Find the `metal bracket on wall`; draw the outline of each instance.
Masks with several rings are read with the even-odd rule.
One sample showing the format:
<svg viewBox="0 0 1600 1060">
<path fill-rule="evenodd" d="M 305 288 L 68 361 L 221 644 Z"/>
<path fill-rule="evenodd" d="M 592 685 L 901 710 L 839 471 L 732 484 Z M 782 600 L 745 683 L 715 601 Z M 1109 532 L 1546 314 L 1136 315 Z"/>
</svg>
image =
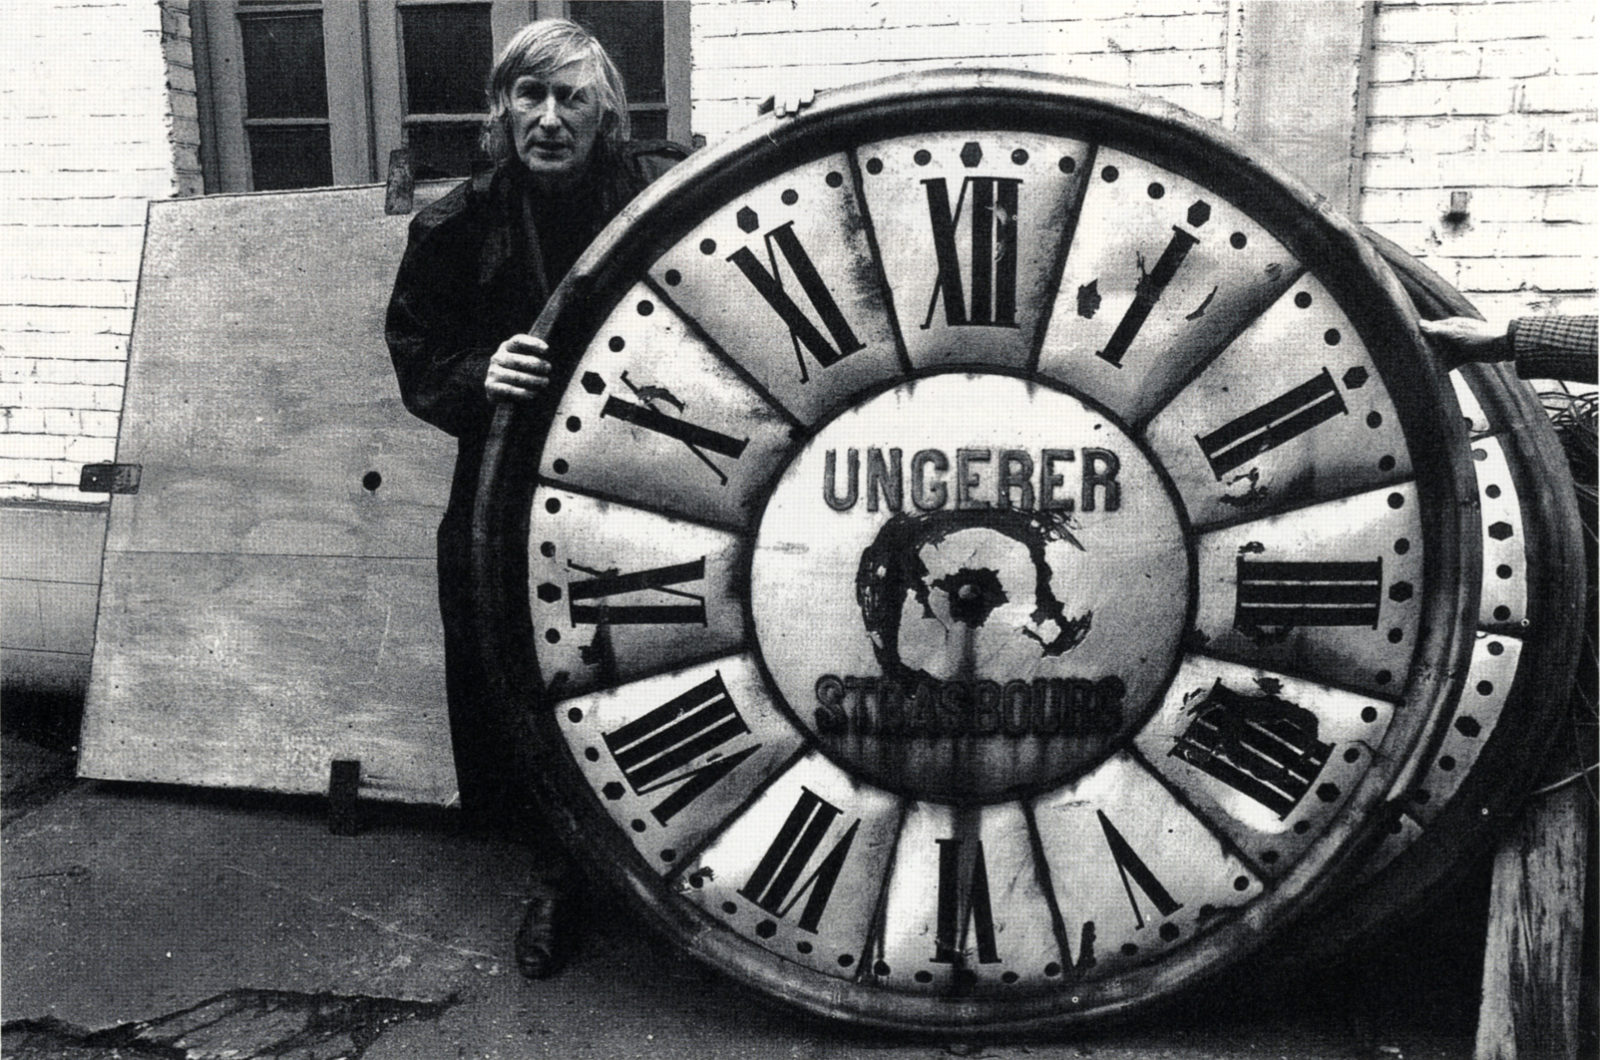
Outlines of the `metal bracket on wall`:
<svg viewBox="0 0 1600 1060">
<path fill-rule="evenodd" d="M 105 463 L 85 464 L 80 471 L 79 492 L 118 494 L 132 494 L 138 492 L 142 468 L 141 464 Z"/>
</svg>

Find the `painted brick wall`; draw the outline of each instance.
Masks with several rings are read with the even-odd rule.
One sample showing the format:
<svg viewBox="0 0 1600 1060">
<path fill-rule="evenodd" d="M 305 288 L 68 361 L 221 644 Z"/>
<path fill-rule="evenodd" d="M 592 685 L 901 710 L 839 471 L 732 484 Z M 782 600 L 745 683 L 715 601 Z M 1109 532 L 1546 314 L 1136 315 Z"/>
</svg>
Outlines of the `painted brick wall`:
<svg viewBox="0 0 1600 1060">
<path fill-rule="evenodd" d="M 81 465 L 113 458 L 147 201 L 199 189 L 193 70 L 187 56 L 187 5 L 144 0 L 41 0 L 0 9 L 6 75 L 0 82 L 0 296 L 0 501 L 92 503 L 102 499 L 76 490 Z"/>
<path fill-rule="evenodd" d="M 1410 250 L 1464 292 L 1492 320 L 1531 311 L 1594 312 L 1600 219 L 1597 215 L 1597 80 L 1596 6 L 1592 1 L 1471 3 L 1383 0 L 1375 15 L 1360 219 Z M 1469 193 L 1466 219 L 1447 218 L 1452 191 Z"/>
<path fill-rule="evenodd" d="M 1007 0 L 928 0 L 919 3 L 791 2 L 787 0 L 694 0 L 692 5 L 693 129 L 712 142 L 751 121 L 756 103 L 784 84 L 825 88 L 917 69 L 994 65 L 1082 77 L 1148 90 L 1213 121 L 1222 119 L 1229 6 L 1222 0 Z"/>
<path fill-rule="evenodd" d="M 1531 311 L 1594 311 L 1597 229 L 1595 4 L 1590 0 L 1379 0 L 1372 28 L 1367 127 L 1357 217 L 1420 256 L 1495 318 Z M 911 69 L 992 64 L 1081 76 L 1146 90 L 1231 127 L 1238 70 L 1231 31 L 1237 24 L 1238 0 L 1133 0 L 857 3 L 775 0 L 695 0 L 693 7 L 694 129 L 711 141 L 750 121 L 757 101 L 782 86 L 828 87 Z M 1452 191 L 1470 192 L 1469 215 L 1463 224 L 1445 221 Z"/>
</svg>

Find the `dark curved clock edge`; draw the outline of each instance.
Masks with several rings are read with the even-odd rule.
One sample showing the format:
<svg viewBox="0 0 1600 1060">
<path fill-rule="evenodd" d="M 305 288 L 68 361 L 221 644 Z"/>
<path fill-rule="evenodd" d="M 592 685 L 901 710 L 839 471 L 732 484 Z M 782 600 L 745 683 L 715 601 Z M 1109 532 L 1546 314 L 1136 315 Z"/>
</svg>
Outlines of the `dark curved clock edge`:
<svg viewBox="0 0 1600 1060">
<path fill-rule="evenodd" d="M 842 981 L 825 989 L 787 990 L 782 960 L 751 945 L 717 946 L 714 921 L 680 902 L 665 901 L 662 880 L 639 867 L 632 844 L 594 807 L 565 805 L 559 796 L 583 781 L 575 764 L 537 737 L 537 677 L 526 598 L 528 512 L 540 440 L 509 411 L 500 410 L 486 455 L 474 526 L 476 623 L 523 775 L 566 838 L 584 836 L 593 845 L 573 844 L 599 880 L 632 893 L 646 918 L 689 953 L 760 985 L 762 995 L 778 997 L 819 1016 L 846 1016 L 859 1026 L 932 1034 L 973 1026 L 974 1013 L 985 1016 L 984 1031 L 1024 1034 L 1083 1019 L 1109 1019 L 1210 977 L 1266 941 L 1257 917 L 1221 927 L 1210 939 L 1226 938 L 1226 951 L 1189 954 L 1122 979 L 1118 995 L 1092 1013 L 1074 1012 L 1062 992 L 997 1012 L 965 1001 L 881 995 L 862 1004 L 840 1004 L 838 991 L 864 992 Z M 1166 105 L 1094 85 L 1069 108 L 1040 84 L 1061 85 L 1060 79 L 1006 76 L 981 86 L 940 118 L 915 127 L 955 126 L 994 118 L 993 107 L 1024 81 L 1024 109 L 1049 131 L 1062 132 L 1065 122 L 1149 158 L 1138 136 L 1160 134 L 1162 148 L 1155 159 L 1180 170 L 1211 172 L 1220 154 L 1232 161 L 1231 178 L 1215 189 L 1251 211 L 1290 246 L 1325 248 L 1340 261 L 1362 261 L 1369 283 L 1337 275 L 1330 286 L 1379 359 L 1389 345 L 1372 339 L 1394 327 L 1409 329 L 1412 349 L 1418 342 L 1395 281 L 1371 266 L 1377 256 L 1347 222 L 1332 218 L 1313 195 L 1260 159 L 1218 150 L 1218 132 Z M 592 316 L 610 304 L 601 293 L 624 282 L 664 246 L 660 232 L 646 238 L 635 225 L 654 211 L 675 210 L 692 219 L 691 203 L 727 199 L 730 186 L 750 185 L 797 162 L 796 152 L 781 149 L 821 122 L 842 123 L 841 107 L 875 89 L 871 86 L 841 92 L 842 102 L 793 122 L 777 137 L 758 131 L 700 160 L 705 179 L 690 192 L 678 192 L 682 182 L 652 190 L 600 239 L 553 298 L 537 328 L 553 338 L 593 324 Z M 914 96 L 929 76 L 899 78 L 896 91 L 874 101 L 866 121 L 882 122 L 884 135 L 907 133 L 906 116 L 892 111 L 907 105 L 926 118 L 941 101 Z M 1434 504 L 1435 511 L 1459 514 L 1470 496 L 1471 469 L 1464 452 L 1441 442 L 1435 455 L 1449 503 Z M 1462 611 L 1461 593 L 1468 591 L 1452 544 L 1461 534 L 1436 525 L 1431 550 L 1453 576 L 1456 598 L 1435 601 L 1435 619 Z M 1343 841 L 1352 830 L 1371 828 L 1383 785 L 1371 779 L 1335 830 Z M 1454 401 L 1443 373 L 1413 372 L 1419 385 L 1406 389 L 1413 411 Z M 1460 662 L 1472 640 L 1450 621 L 1435 621 L 1436 656 Z M 1326 864 L 1316 884 L 1291 897 L 1299 906 L 1327 887 Z M 1386 292 L 1381 309 L 1351 295 L 1356 286 L 1370 295 L 1374 285 Z M 1111 102 L 1130 107 L 1113 118 L 1093 109 Z M 1450 430 L 1411 432 L 1425 444 Z M 1348 866 L 1347 846 L 1329 864 Z M 698 178 L 691 159 L 683 179 Z M 1183 124 L 1183 136 L 1173 137 L 1173 121 Z M 951 93 L 948 75 L 938 89 Z M 1276 928 L 1288 914 L 1274 914 Z"/>
<path fill-rule="evenodd" d="M 1567 576 L 1569 571 L 1586 569 L 1577 506 L 1572 490 L 1549 487 L 1568 476 L 1565 454 L 1536 395 L 1510 368 L 1499 364 L 1469 364 L 1460 370 L 1490 420 L 1494 434 L 1511 442 L 1506 455 L 1524 512 L 1523 526 L 1530 569 L 1528 629 L 1518 670 L 1504 709 L 1518 724 L 1497 728 L 1454 798 L 1421 837 L 1357 890 L 1353 885 L 1338 888 L 1293 926 L 1285 960 L 1295 964 L 1322 964 L 1359 943 L 1423 915 L 1429 895 L 1465 871 L 1514 823 L 1516 808 L 1536 782 L 1559 732 L 1569 699 L 1549 694 L 1552 689 L 1571 689 L 1587 619 L 1584 612 L 1586 579 Z M 1465 316 L 1483 319 L 1476 307 L 1449 283 L 1389 239 L 1364 228 L 1364 233 L 1394 270 L 1423 319 Z M 1442 725 L 1426 749 L 1429 762 L 1444 734 Z"/>
</svg>

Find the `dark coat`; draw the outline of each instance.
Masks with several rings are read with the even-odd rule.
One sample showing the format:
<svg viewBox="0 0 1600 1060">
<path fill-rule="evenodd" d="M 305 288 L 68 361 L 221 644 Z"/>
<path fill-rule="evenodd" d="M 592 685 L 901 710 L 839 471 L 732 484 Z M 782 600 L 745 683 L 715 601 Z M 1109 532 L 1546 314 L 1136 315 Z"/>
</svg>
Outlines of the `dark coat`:
<svg viewBox="0 0 1600 1060">
<path fill-rule="evenodd" d="M 492 409 L 483 389 L 490 357 L 504 339 L 529 330 L 562 276 L 547 274 L 538 236 L 524 219 L 521 186 L 513 171 L 504 166 L 477 174 L 414 216 L 386 316 L 386 335 L 404 403 L 412 413 L 458 438 L 458 455 L 446 521 L 469 520 Z M 686 156 L 684 148 L 662 140 L 631 143 L 618 183 L 596 191 L 602 202 L 595 233 L 640 190 Z"/>
<path fill-rule="evenodd" d="M 493 409 L 484 391 L 489 359 L 502 341 L 530 329 L 561 278 L 544 265 L 548 246 L 527 218 L 525 189 L 515 170 L 501 169 L 477 175 L 419 213 L 411 222 L 408 242 L 387 312 L 386 334 L 404 402 L 409 411 L 459 439 L 450 498 L 438 534 L 438 584 L 444 636 L 446 685 L 453 750 L 462 805 L 472 817 L 525 831 L 537 815 L 524 803 L 505 729 L 499 722 L 473 628 L 470 562 L 472 511 Z M 682 148 L 665 142 L 632 143 L 624 165 L 609 167 L 616 179 L 590 191 L 597 196 L 591 239 L 636 193 L 687 154 Z M 553 397 L 532 407 L 551 416 L 556 403 Z M 552 360 L 575 357 L 581 350 L 551 350 Z"/>
</svg>

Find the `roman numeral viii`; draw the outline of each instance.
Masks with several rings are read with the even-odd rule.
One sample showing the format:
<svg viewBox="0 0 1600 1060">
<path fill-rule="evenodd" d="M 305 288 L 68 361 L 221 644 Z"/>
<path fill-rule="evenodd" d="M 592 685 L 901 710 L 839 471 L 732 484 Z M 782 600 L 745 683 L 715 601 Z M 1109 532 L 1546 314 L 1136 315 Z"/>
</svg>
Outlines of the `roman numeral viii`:
<svg viewBox="0 0 1600 1060">
<path fill-rule="evenodd" d="M 571 623 L 597 625 L 707 623 L 704 596 L 672 587 L 689 582 L 704 581 L 706 560 L 702 557 L 688 562 L 623 574 L 614 569 L 603 571 L 586 568 L 568 561 L 569 568 L 591 575 L 588 579 L 571 582 L 567 585 Z M 646 590 L 652 590 L 690 602 L 682 603 L 607 604 L 605 598 Z"/>
<path fill-rule="evenodd" d="M 1286 626 L 1360 626 L 1377 628 L 1382 590 L 1382 559 L 1369 562 L 1277 561 L 1251 560 L 1241 556 L 1237 559 L 1235 627 L 1247 631 Z"/>
<path fill-rule="evenodd" d="M 1347 408 L 1328 369 L 1324 368 L 1319 374 L 1276 398 L 1207 434 L 1195 437 L 1217 480 L 1252 459 L 1293 439 L 1335 416 L 1347 414 Z"/>
<path fill-rule="evenodd" d="M 797 924 L 800 928 L 814 934 L 817 930 L 859 828 L 860 820 L 853 821 L 835 845 L 810 868 L 830 829 L 843 812 L 807 788 L 802 788 L 802 793 L 752 874 L 738 893 L 774 916 L 781 917 L 810 892 Z M 812 871 L 801 881 L 801 876 L 809 867 Z"/>
<path fill-rule="evenodd" d="M 641 796 L 669 788 L 673 789 L 650 813 L 663 826 L 760 748 L 759 744 L 719 757 L 718 749 L 750 731 L 730 698 L 720 672 L 639 717 L 601 737 L 634 793 Z"/>
<path fill-rule="evenodd" d="M 748 247 L 741 247 L 728 257 L 780 317 L 791 333 L 803 382 L 810 378 L 802 349 L 807 352 L 824 368 L 865 347 L 853 331 L 815 265 L 794 231 L 792 221 L 764 233 L 764 240 L 772 270 L 768 270 Z M 780 253 L 828 333 L 826 337 L 791 297 L 779 276 L 778 257 Z"/>
<path fill-rule="evenodd" d="M 937 264 L 937 278 L 922 328 L 929 328 L 938 302 L 943 296 L 947 326 L 974 325 L 1016 327 L 1016 294 L 1018 247 L 1018 209 L 1020 178 L 965 177 L 954 210 L 950 206 L 945 178 L 924 180 Z M 971 291 L 969 300 L 963 284 L 957 247 L 957 228 L 969 191 L 971 195 L 970 224 Z"/>
</svg>

